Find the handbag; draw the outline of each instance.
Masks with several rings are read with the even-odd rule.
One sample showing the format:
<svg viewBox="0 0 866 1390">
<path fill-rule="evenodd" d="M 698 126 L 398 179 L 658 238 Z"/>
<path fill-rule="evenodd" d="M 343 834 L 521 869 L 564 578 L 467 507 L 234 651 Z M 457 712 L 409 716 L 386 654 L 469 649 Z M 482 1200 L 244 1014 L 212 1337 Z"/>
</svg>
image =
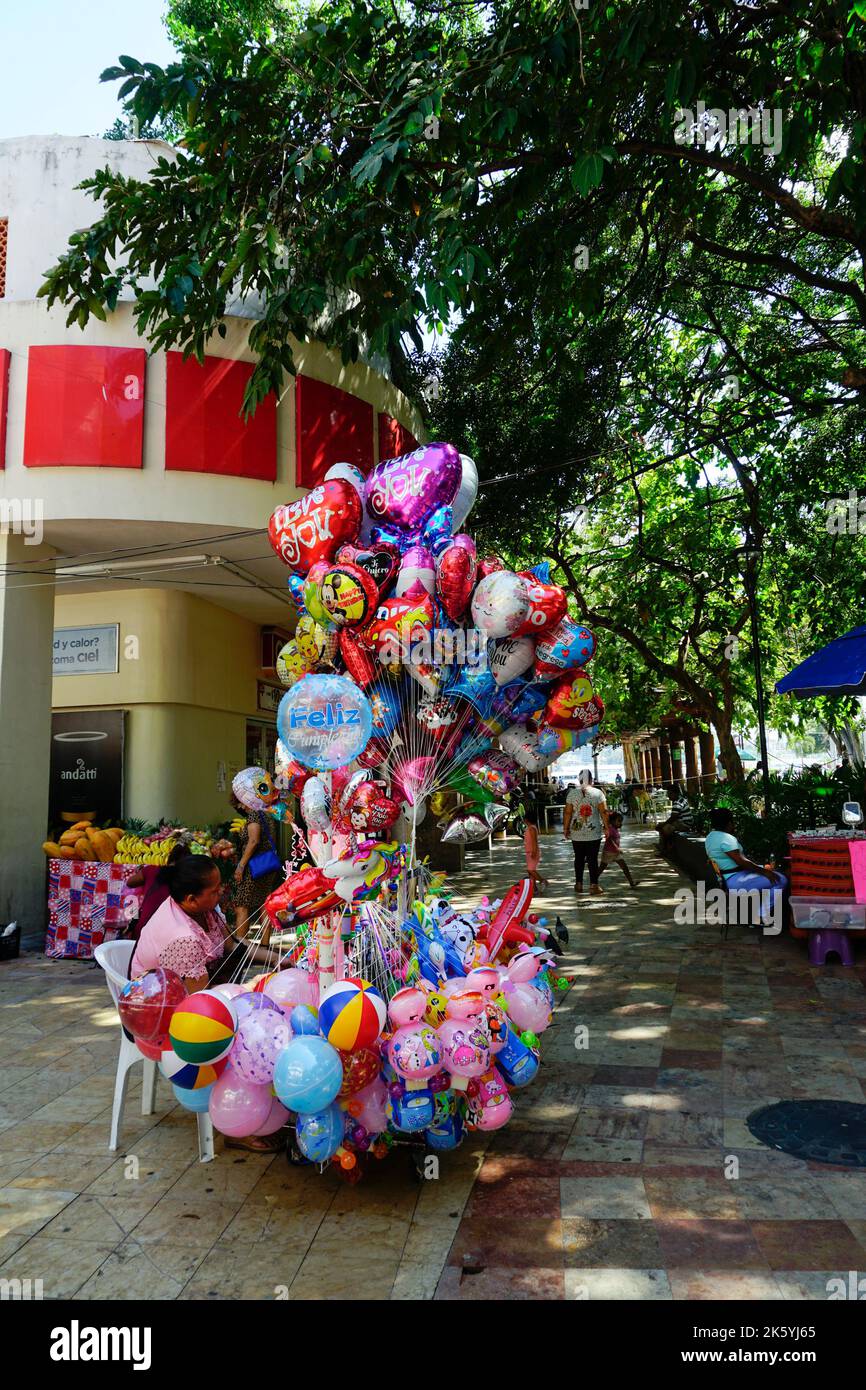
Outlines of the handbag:
<svg viewBox="0 0 866 1390">
<path fill-rule="evenodd" d="M 279 871 L 283 868 L 282 861 L 277 851 L 269 832 L 265 830 L 269 844 L 269 848 L 261 850 L 251 857 L 247 866 L 253 879 L 257 880 L 271 873 Z"/>
</svg>

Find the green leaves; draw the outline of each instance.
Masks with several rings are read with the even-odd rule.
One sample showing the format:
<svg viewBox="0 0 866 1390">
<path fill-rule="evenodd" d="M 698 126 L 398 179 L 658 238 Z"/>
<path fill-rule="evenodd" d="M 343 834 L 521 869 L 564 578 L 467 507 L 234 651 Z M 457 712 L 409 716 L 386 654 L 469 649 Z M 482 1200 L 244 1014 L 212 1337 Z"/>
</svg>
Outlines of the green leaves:
<svg viewBox="0 0 866 1390">
<path fill-rule="evenodd" d="M 573 166 L 570 172 L 571 184 L 575 191 L 584 196 L 601 183 L 604 170 L 604 161 L 600 153 L 588 153 L 581 156 Z"/>
</svg>

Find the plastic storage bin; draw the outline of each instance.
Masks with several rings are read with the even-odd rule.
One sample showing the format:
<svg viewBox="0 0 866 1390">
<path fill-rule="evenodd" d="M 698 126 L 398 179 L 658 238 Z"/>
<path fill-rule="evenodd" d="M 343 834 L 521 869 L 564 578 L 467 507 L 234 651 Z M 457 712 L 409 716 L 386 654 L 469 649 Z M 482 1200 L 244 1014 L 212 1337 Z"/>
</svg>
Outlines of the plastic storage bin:
<svg viewBox="0 0 866 1390">
<path fill-rule="evenodd" d="M 790 904 L 796 927 L 800 929 L 813 930 L 858 931 L 866 930 L 866 904 L 857 903 L 853 898 L 810 897 L 791 895 Z"/>
</svg>

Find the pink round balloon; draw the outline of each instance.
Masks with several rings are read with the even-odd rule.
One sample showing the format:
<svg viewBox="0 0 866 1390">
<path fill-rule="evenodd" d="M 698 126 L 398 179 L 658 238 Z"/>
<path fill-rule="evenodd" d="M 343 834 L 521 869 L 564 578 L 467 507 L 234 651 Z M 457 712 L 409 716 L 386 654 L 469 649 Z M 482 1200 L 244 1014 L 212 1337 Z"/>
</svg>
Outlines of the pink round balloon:
<svg viewBox="0 0 866 1390">
<path fill-rule="evenodd" d="M 230 1000 L 249 991 L 241 984 L 227 983 L 213 987 L 212 992 L 227 1000 Z"/>
<path fill-rule="evenodd" d="M 269 1086 L 251 1084 L 245 1080 L 232 1068 L 225 1070 L 213 1085 L 208 1108 L 214 1126 L 223 1133 L 231 1137 L 244 1137 L 255 1133 L 258 1128 L 266 1122 L 271 1110 L 272 1095 Z"/>
<path fill-rule="evenodd" d="M 318 1008 L 318 985 L 316 977 L 295 967 L 277 972 L 266 982 L 263 992 L 268 998 L 272 999 L 287 1016 L 297 1004 L 306 1004 Z"/>
<path fill-rule="evenodd" d="M 288 1119 L 289 1112 L 275 1096 L 272 1099 L 270 1112 L 264 1124 L 252 1133 L 258 1136 L 266 1136 L 274 1133 L 285 1125 Z"/>
<path fill-rule="evenodd" d="M 446 1019 L 438 1028 L 443 1054 L 443 1065 L 450 1075 L 454 1089 L 466 1090 L 468 1079 L 483 1075 L 490 1067 L 489 1033 L 481 1019 Z"/>
<path fill-rule="evenodd" d="M 521 1032 L 528 1030 L 540 1035 L 549 1026 L 551 1019 L 549 1002 L 542 992 L 529 983 L 519 983 L 505 988 L 508 1015 L 517 1030 Z"/>
<path fill-rule="evenodd" d="M 366 1087 L 354 1094 L 351 1098 L 354 1111 L 356 1106 L 362 1107 L 353 1118 L 371 1134 L 383 1133 L 387 1125 L 386 1109 L 387 1087 L 382 1078 L 378 1078 Z"/>
</svg>

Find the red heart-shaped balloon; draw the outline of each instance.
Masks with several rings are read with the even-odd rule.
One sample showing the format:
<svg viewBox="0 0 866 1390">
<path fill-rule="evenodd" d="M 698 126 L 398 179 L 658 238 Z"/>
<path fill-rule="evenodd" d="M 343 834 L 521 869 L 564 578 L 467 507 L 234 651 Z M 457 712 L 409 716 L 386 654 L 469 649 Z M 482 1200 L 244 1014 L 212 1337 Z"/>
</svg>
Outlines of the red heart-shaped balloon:
<svg viewBox="0 0 866 1390">
<path fill-rule="evenodd" d="M 520 572 L 520 577 L 524 579 L 529 600 L 529 608 L 525 619 L 514 635 L 536 634 L 558 624 L 567 611 L 567 596 L 560 586 L 541 582 L 530 572 Z"/>
<path fill-rule="evenodd" d="M 374 660 L 370 652 L 359 643 L 355 634 L 344 628 L 339 637 L 341 655 L 348 674 L 362 689 L 366 689 L 377 673 Z"/>
<path fill-rule="evenodd" d="M 544 716 L 548 723 L 555 727 L 566 728 L 582 728 L 598 721 L 593 709 L 592 719 L 586 717 L 586 707 L 592 701 L 594 693 L 591 682 L 585 671 L 578 669 L 569 673 L 555 684 L 545 707 Z"/>
<path fill-rule="evenodd" d="M 305 575 L 314 563 L 332 560 L 340 546 L 356 537 L 361 523 L 362 511 L 357 491 L 343 479 L 333 479 L 317 485 L 304 497 L 290 504 L 278 507 L 271 516 L 268 528 L 270 543 L 281 559 L 298 574 Z"/>
<path fill-rule="evenodd" d="M 436 589 L 446 613 L 454 621 L 458 620 L 467 609 L 475 582 L 477 567 L 474 553 L 464 546 L 451 544 L 438 558 L 436 573 Z"/>
</svg>

